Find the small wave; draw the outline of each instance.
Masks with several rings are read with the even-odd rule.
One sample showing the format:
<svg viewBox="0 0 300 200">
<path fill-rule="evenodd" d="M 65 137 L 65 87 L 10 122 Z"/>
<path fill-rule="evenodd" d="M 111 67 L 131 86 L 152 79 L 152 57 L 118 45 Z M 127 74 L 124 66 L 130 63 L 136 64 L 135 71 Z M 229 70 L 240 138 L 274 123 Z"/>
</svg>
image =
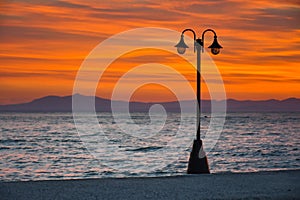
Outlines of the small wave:
<svg viewBox="0 0 300 200">
<path fill-rule="evenodd" d="M 146 152 L 151 151 L 155 151 L 164 147 L 156 146 L 152 146 L 150 147 L 143 147 L 131 149 L 127 149 L 124 151 L 132 151 L 136 152 L 137 151 Z"/>
<path fill-rule="evenodd" d="M 26 140 L 18 139 L 3 139 L 5 140 L 0 140 L 0 143 L 4 144 L 9 143 L 13 143 L 26 142 Z"/>
<path fill-rule="evenodd" d="M 97 174 L 97 175 L 101 174 L 99 175 L 111 175 L 115 173 L 114 171 L 110 171 L 106 170 L 108 171 L 104 171 Z"/>
<path fill-rule="evenodd" d="M 0 150 L 4 150 L 11 149 L 9 147 L 0 147 Z"/>
<path fill-rule="evenodd" d="M 252 132 L 248 132 L 240 134 L 243 135 L 248 135 L 249 136 L 256 135 L 258 133 Z"/>
<path fill-rule="evenodd" d="M 278 132 L 270 132 L 268 133 L 267 134 L 267 135 L 276 136 L 282 134 Z"/>
</svg>

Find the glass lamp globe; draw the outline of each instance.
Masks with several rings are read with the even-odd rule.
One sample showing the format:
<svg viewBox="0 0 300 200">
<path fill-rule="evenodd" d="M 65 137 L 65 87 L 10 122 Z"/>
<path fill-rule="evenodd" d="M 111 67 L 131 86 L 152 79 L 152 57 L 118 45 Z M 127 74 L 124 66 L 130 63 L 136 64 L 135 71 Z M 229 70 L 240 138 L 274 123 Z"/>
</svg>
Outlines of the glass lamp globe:
<svg viewBox="0 0 300 200">
<path fill-rule="evenodd" d="M 220 52 L 220 48 L 211 48 L 211 53 L 215 55 L 219 54 Z"/>
<path fill-rule="evenodd" d="M 184 54 L 186 50 L 186 48 L 184 47 L 177 47 L 177 52 L 180 54 Z"/>
</svg>

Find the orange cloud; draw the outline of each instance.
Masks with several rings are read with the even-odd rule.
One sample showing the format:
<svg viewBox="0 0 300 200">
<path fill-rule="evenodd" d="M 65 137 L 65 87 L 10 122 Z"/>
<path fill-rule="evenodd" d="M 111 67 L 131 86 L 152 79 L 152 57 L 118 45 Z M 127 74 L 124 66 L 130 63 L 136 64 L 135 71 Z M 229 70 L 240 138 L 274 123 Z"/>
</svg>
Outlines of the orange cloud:
<svg viewBox="0 0 300 200">
<path fill-rule="evenodd" d="M 167 51 L 163 50 L 147 48 L 148 49 L 144 49 L 132 51 L 123 55 L 117 59 L 106 69 L 101 78 L 98 85 L 97 91 L 97 95 L 110 99 L 113 91 L 118 81 L 123 75 L 136 67 L 146 63 L 152 63 L 153 67 L 157 63 L 165 65 L 173 68 L 174 72 L 172 73 L 168 71 L 154 71 L 150 68 L 146 71 L 136 73 L 129 79 L 127 79 L 128 84 L 134 83 L 138 79 L 160 82 L 162 80 L 169 83 L 169 87 L 175 87 L 180 88 L 182 84 L 180 80 L 176 79 L 176 74 L 177 72 L 184 76 L 186 80 L 190 82 L 192 88 L 195 88 L 195 84 L 196 72 L 193 66 L 188 62 L 182 58 Z M 165 88 L 164 86 L 159 86 L 156 84 L 151 84 L 149 85 L 141 86 L 138 92 L 135 93 L 133 100 L 135 101 L 139 100 L 140 101 L 175 101 L 176 99 L 173 93 Z M 124 85 L 124 91 L 126 91 L 126 85 Z M 205 96 L 209 99 L 209 93 Z M 204 92 L 207 93 L 207 90 Z"/>
<path fill-rule="evenodd" d="M 204 1 L 192 0 L 187 2 L 179 0 L 167 1 L 125 0 L 127 1 L 105 0 L 100 2 L 93 0 L 64 0 L 42 1 L 8 0 L 1 2 L 0 10 L 1 16 L 0 40 L 1 44 L 0 51 L 1 66 L 0 71 L 0 104 L 11 103 L 18 103 L 49 94 L 68 95 L 72 92 L 73 81 L 82 61 L 97 44 L 114 34 L 134 28 L 147 26 L 167 28 L 181 32 L 184 28 L 193 28 L 197 31 L 201 31 L 207 28 L 215 29 L 224 48 L 220 55 L 213 57 L 223 76 L 228 97 L 240 99 L 267 99 L 274 98 L 281 99 L 291 97 L 300 97 L 299 77 L 300 71 L 300 26 L 299 22 L 300 14 L 300 6 L 298 1 L 294 0 L 277 1 L 265 0 L 244 1 L 240 0 Z M 141 62 L 145 63 L 150 60 L 145 52 L 131 55 L 134 59 L 123 59 L 122 64 L 128 65 Z M 107 72 L 106 80 L 108 88 L 112 87 L 116 75 L 121 74 L 125 71 L 120 65 L 116 65 L 113 72 Z M 176 66 L 177 59 L 160 52 L 155 58 L 159 61 Z M 135 98 L 140 100 L 149 101 L 149 96 L 145 95 L 152 88 L 148 86 L 136 93 Z M 194 84 L 194 71 L 181 71 Z M 212 35 L 208 35 L 206 47 L 212 39 Z M 152 86 L 159 94 L 163 94 L 158 87 Z M 109 91 L 103 92 L 105 97 L 109 97 Z M 204 91 L 203 97 L 209 97 Z M 172 95 L 166 98 L 173 99 Z"/>
</svg>

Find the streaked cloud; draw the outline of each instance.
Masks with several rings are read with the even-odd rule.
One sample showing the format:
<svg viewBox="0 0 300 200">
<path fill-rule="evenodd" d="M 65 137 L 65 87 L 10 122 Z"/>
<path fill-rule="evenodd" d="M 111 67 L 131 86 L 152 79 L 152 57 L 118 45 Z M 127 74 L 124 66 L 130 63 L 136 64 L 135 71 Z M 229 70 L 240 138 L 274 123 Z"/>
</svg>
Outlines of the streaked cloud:
<svg viewBox="0 0 300 200">
<path fill-rule="evenodd" d="M 193 28 L 199 32 L 207 28 L 212 28 L 217 31 L 220 42 L 224 47 L 220 55 L 213 57 L 223 76 L 228 92 L 229 98 L 249 99 L 286 98 L 293 96 L 300 97 L 299 81 L 300 47 L 300 3 L 296 0 L 280 0 L 276 1 L 264 0 L 243 1 L 239 0 L 193 0 L 189 1 L 175 0 L 126 0 L 122 1 L 112 0 L 54 0 L 50 1 L 34 0 L 8 0 L 1 2 L 0 10 L 0 42 L 1 80 L 0 87 L 10 88 L 10 90 L 2 89 L 1 95 L 8 96 L 5 100 L 0 100 L 4 103 L 17 102 L 19 92 L 27 89 L 27 99 L 33 98 L 55 92 L 55 87 L 59 87 L 57 94 L 69 94 L 73 85 L 71 80 L 86 55 L 99 43 L 114 34 L 134 28 L 147 26 L 169 28 L 180 32 L 186 28 Z M 193 71 L 175 64 L 178 58 L 162 54 L 154 56 L 157 62 L 173 63 L 193 82 Z M 119 65 L 126 65 L 134 63 L 146 63 L 153 59 L 145 55 L 136 54 L 133 59 L 124 59 Z M 33 87 L 39 80 L 43 80 L 49 87 L 41 89 Z M 260 88 L 261 83 L 268 92 L 254 92 L 254 88 Z M 206 44 L 207 47 L 212 39 L 212 35 L 207 35 Z M 120 75 L 125 69 L 115 66 L 114 73 L 119 70 Z M 280 83 L 281 89 L 273 89 Z M 209 97 L 208 93 L 203 96 Z"/>
</svg>

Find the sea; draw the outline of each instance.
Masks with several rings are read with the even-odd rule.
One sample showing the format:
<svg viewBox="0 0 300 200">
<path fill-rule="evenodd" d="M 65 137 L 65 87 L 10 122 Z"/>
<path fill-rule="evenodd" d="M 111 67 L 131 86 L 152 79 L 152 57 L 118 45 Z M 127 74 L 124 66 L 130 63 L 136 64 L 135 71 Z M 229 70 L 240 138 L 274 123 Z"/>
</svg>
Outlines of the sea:
<svg viewBox="0 0 300 200">
<path fill-rule="evenodd" d="M 108 140 L 105 144 L 101 140 L 98 145 L 97 140 L 93 141 L 101 154 L 94 153 L 82 138 L 82 134 L 77 130 L 72 113 L 0 113 L 0 181 L 60 180 L 65 179 L 79 179 L 121 177 L 143 177 L 174 176 L 186 174 L 188 160 L 195 134 L 180 134 L 172 143 L 173 147 L 171 149 L 167 138 L 175 137 L 172 133 L 178 131 L 178 122 L 181 118 L 180 113 L 169 113 L 163 129 L 156 128 L 155 123 L 161 126 L 161 121 L 153 121 L 150 127 L 157 141 L 147 142 L 150 138 L 132 134 L 122 133 L 118 123 L 114 121 L 112 113 L 97 113 L 97 119 L 105 130 Z M 211 173 L 251 172 L 300 169 L 300 113 L 226 113 L 225 123 L 212 148 L 206 153 Z M 130 113 L 136 124 L 148 124 L 150 119 L 148 113 Z M 212 117 L 209 113 L 201 113 L 201 132 L 207 130 Z M 187 121 L 188 126 L 195 127 L 195 120 Z M 195 114 L 191 113 L 184 117 L 195 119 Z M 130 130 L 133 124 L 128 122 L 125 126 Z M 205 141 L 203 146 L 209 146 Z M 123 136 L 115 138 L 116 135 Z M 104 155 L 105 159 L 100 155 Z"/>
</svg>

